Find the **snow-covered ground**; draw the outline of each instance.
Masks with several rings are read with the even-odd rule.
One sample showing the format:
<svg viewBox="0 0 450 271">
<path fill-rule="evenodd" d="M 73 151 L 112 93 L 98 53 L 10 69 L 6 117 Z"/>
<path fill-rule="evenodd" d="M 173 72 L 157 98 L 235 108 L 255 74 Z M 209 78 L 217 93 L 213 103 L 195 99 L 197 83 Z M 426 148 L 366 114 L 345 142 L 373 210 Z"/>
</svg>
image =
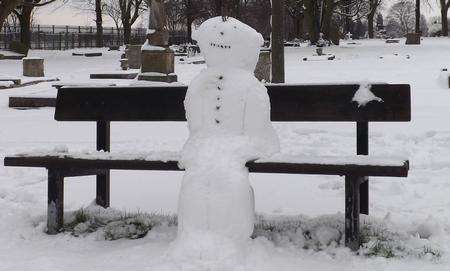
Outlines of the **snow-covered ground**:
<svg viewBox="0 0 450 271">
<path fill-rule="evenodd" d="M 388 258 L 357 255 L 344 248 L 326 248 L 320 251 L 302 249 L 290 238 L 274 241 L 259 237 L 249 242 L 244 260 L 238 264 L 222 263 L 223 270 L 450 270 L 450 264 L 450 154 L 450 88 L 440 72 L 442 68 L 450 67 L 450 39 L 425 39 L 422 46 L 406 46 L 402 44 L 386 44 L 382 41 L 362 41 L 362 45 L 353 45 L 325 48 L 325 53 L 336 54 L 336 60 L 307 62 L 302 59 L 315 53 L 314 48 L 286 48 L 286 63 L 287 83 L 322 83 L 379 82 L 412 84 L 412 123 L 373 123 L 370 128 L 370 153 L 376 155 L 409 157 L 411 165 L 410 176 L 406 178 L 371 178 L 370 219 L 381 220 L 392 228 L 421 244 L 419 237 L 427 238 L 426 243 L 439 251 L 442 257 L 436 258 L 411 256 Z M 143 239 L 107 241 L 95 233 L 79 238 L 67 233 L 51 236 L 44 234 L 46 207 L 46 171 L 41 169 L 9 168 L 0 167 L 0 270 L 209 270 L 213 263 L 191 262 L 174 262 L 162 256 L 177 232 L 174 227 L 157 226 Z M 95 123 L 62 123 L 53 120 L 53 109 L 25 110 L 12 110 L 7 107 L 8 97 L 12 95 L 56 96 L 56 92 L 48 82 L 37 85 L 0 91 L 0 156 L 37 149 L 51 149 L 63 145 L 74 151 L 94 149 Z M 265 216 L 292 216 L 303 215 L 315 218 L 322 215 L 343 213 L 344 184 L 342 178 L 324 176 L 255 174 L 250 176 L 255 193 L 257 211 Z M 182 176 L 181 172 L 113 171 L 111 179 L 111 203 L 113 208 L 125 211 L 172 214 L 176 212 L 178 192 Z M 275 127 L 279 135 L 283 152 L 306 155 L 350 155 L 355 153 L 355 123 L 310 123 L 282 124 L 276 123 Z M 178 151 L 188 136 L 186 123 L 112 123 L 112 150 L 117 151 L 138 152 L 158 150 Z M 104 55 L 98 58 L 72 57 L 71 52 L 31 51 L 31 56 L 44 57 L 46 62 L 46 76 L 60 78 L 63 83 L 88 82 L 126 84 L 130 81 L 116 80 L 89 80 L 89 73 L 119 71 L 120 52 L 102 50 Z M 66 179 L 65 210 L 75 210 L 90 204 L 95 194 L 93 177 Z M 205 66 L 188 64 L 177 64 L 175 68 L 180 81 L 187 84 Z M 17 77 L 21 74 L 21 61 L 1 60 L 0 75 Z"/>
</svg>

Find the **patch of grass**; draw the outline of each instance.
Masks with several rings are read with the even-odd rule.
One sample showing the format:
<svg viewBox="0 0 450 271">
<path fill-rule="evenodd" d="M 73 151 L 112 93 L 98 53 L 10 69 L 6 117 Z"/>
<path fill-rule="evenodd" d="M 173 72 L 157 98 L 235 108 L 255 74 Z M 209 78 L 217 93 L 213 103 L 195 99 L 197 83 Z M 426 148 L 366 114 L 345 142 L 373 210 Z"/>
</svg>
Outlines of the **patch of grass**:
<svg viewBox="0 0 450 271">
<path fill-rule="evenodd" d="M 424 246 L 423 249 L 419 255 L 419 256 L 424 257 L 431 256 L 432 259 L 438 260 L 440 259 L 442 255 L 440 251 L 438 249 L 427 246 Z"/>
<path fill-rule="evenodd" d="M 412 240 L 419 240 L 418 237 L 411 236 L 407 233 L 393 232 L 386 227 L 379 223 L 373 223 L 369 222 L 362 225 L 361 229 L 362 249 L 363 255 L 370 257 L 399 258 L 410 257 L 423 258 L 427 257 L 433 260 L 437 260 L 441 257 L 441 253 L 439 249 L 433 246 L 426 240 L 422 239 L 422 241 L 427 242 L 427 245 L 421 246 L 414 245 L 414 242 L 409 242 Z"/>
<path fill-rule="evenodd" d="M 106 240 L 116 240 L 124 238 L 129 239 L 136 239 L 141 238 L 147 235 L 147 233 L 154 227 L 150 221 L 146 221 L 137 217 L 132 217 L 124 220 L 115 221 L 110 223 L 105 226 L 104 231 L 104 235 Z"/>
<path fill-rule="evenodd" d="M 82 236 L 99 230 L 103 231 L 103 237 L 107 240 L 115 240 L 124 238 L 129 239 L 137 239 L 146 236 L 148 232 L 156 226 L 164 225 L 171 226 L 177 226 L 177 220 L 176 216 L 159 214 L 147 214 L 138 212 L 134 213 L 126 212 L 121 212 L 110 209 L 94 208 L 90 207 L 86 209 L 83 208 L 67 215 L 69 222 L 64 225 L 64 231 L 69 232 L 75 236 Z"/>
<path fill-rule="evenodd" d="M 73 213 L 73 215 L 72 219 L 69 219 L 69 222 L 64 225 L 64 231 L 73 231 L 73 230 L 77 225 L 81 223 L 85 223 L 89 221 L 90 217 L 84 209 L 82 208 L 83 209 L 78 210 Z"/>
<path fill-rule="evenodd" d="M 302 216 L 290 217 L 283 216 L 271 218 L 257 216 L 252 239 L 264 238 L 272 242 L 276 246 L 286 247 L 290 246 L 300 249 L 306 249 L 316 251 L 325 251 L 331 255 L 335 253 L 334 249 L 344 247 L 344 217 L 339 214 L 310 218 Z M 159 226 L 176 227 L 178 223 L 176 215 L 154 214 L 149 214 L 138 212 L 123 212 L 111 209 L 106 209 L 94 207 L 89 207 L 85 209 L 81 209 L 67 215 L 69 221 L 64 228 L 66 232 L 70 232 L 75 236 L 82 236 L 97 231 L 106 240 L 131 239 L 137 239 L 145 237 L 150 231 Z M 376 221 L 364 221 L 361 226 L 361 237 L 362 245 L 358 254 L 368 257 L 399 258 L 411 257 L 437 260 L 441 258 L 441 251 L 427 239 L 421 239 L 417 236 L 411 236 L 408 232 L 394 231 L 387 227 L 384 222 Z"/>
</svg>

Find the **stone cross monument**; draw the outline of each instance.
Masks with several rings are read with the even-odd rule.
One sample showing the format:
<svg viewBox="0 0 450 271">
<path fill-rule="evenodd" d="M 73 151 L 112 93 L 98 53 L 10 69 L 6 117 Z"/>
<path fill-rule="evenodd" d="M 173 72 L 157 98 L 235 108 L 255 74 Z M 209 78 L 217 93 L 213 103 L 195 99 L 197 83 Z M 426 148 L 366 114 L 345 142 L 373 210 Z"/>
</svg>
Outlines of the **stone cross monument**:
<svg viewBox="0 0 450 271">
<path fill-rule="evenodd" d="M 166 26 L 166 20 L 167 20 L 164 3 L 164 0 L 151 0 L 150 11 L 148 14 L 149 18 L 149 22 L 147 34 L 147 41 L 142 47 L 141 60 L 142 64 L 141 69 L 141 73 L 138 78 L 139 80 L 156 81 L 167 82 L 169 83 L 177 81 L 177 77 L 174 73 L 174 53 L 169 47 L 169 33 Z"/>
</svg>

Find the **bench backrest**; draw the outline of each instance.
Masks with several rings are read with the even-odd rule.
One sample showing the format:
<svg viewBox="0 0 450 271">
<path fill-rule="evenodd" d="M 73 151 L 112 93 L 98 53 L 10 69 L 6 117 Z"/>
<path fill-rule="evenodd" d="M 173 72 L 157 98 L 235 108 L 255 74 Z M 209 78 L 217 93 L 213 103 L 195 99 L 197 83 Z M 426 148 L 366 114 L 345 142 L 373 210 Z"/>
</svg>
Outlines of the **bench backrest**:
<svg viewBox="0 0 450 271">
<path fill-rule="evenodd" d="M 378 84 L 372 85 L 371 90 L 377 97 L 381 98 L 384 102 L 371 102 L 361 108 L 352 99 L 360 85 L 267 85 L 271 103 L 271 121 L 299 122 L 304 121 L 318 121 L 375 122 L 411 121 L 410 85 Z M 168 86 L 166 87 L 85 87 L 81 88 L 69 87 L 58 90 L 55 115 L 55 119 L 61 121 L 185 121 L 185 112 L 183 103 L 187 87 L 183 86 Z"/>
</svg>

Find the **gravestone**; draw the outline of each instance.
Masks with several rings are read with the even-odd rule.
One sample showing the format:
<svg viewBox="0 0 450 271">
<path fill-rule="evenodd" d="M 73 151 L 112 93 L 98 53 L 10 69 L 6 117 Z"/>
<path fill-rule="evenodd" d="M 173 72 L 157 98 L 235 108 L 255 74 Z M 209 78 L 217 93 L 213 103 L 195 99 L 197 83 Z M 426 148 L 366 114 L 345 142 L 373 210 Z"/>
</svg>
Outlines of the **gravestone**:
<svg viewBox="0 0 450 271">
<path fill-rule="evenodd" d="M 419 33 L 407 33 L 406 36 L 406 44 L 409 45 L 420 45 L 421 41 L 421 34 Z"/>
<path fill-rule="evenodd" d="M 261 81 L 267 82 L 271 82 L 271 51 L 270 49 L 260 50 L 259 58 L 254 73 L 256 78 Z"/>
<path fill-rule="evenodd" d="M 44 77 L 44 60 L 43 58 L 33 57 L 26 57 L 28 58 L 23 58 L 23 76 L 32 77 Z"/>
<path fill-rule="evenodd" d="M 149 22 L 147 40 L 141 49 L 141 73 L 138 77 L 138 80 L 155 81 L 165 82 L 169 83 L 177 81 L 177 77 L 174 73 L 174 52 L 169 47 L 169 33 L 166 26 L 166 16 L 164 4 L 164 1 L 160 0 L 153 0 L 151 3 L 149 18 Z"/>
<path fill-rule="evenodd" d="M 121 68 L 123 70 L 128 70 L 129 66 L 128 61 L 128 59 L 124 58 L 120 60 Z"/>
<path fill-rule="evenodd" d="M 140 69 L 141 67 L 141 45 L 127 45 L 126 47 L 125 54 L 126 52 L 126 57 L 128 60 L 129 67 L 132 69 Z"/>
</svg>

